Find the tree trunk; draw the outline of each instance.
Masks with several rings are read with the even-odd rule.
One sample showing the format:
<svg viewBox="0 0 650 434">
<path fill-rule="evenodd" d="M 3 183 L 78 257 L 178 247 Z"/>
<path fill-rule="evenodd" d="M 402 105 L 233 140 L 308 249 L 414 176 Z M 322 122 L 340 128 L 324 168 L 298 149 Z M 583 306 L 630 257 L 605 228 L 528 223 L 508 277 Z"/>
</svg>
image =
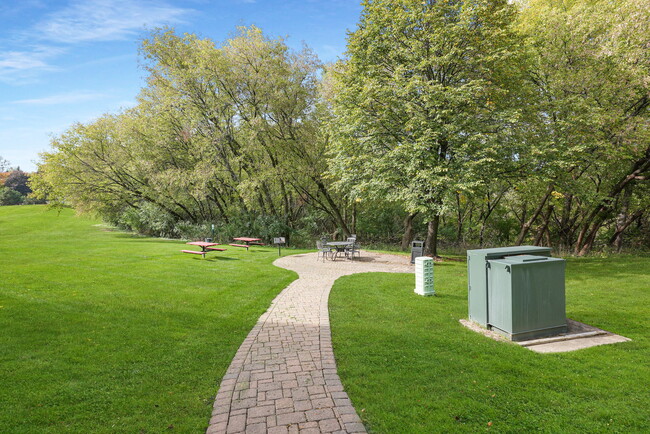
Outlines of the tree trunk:
<svg viewBox="0 0 650 434">
<path fill-rule="evenodd" d="M 417 213 L 409 214 L 404 220 L 404 232 L 401 243 L 401 250 L 408 250 L 410 244 L 413 239 L 414 235 L 413 226 L 413 221 L 415 217 L 419 214 Z"/>
<path fill-rule="evenodd" d="M 631 216 L 625 216 L 626 220 L 623 222 L 617 219 L 617 223 L 616 232 L 612 236 L 609 241 L 610 246 L 614 246 L 619 253 L 622 249 L 623 241 L 623 234 L 626 229 L 635 221 L 641 218 L 643 214 L 643 210 L 638 210 Z"/>
<path fill-rule="evenodd" d="M 546 226 L 545 234 L 546 244 L 549 247 L 551 247 L 553 243 L 552 244 L 551 234 L 548 226 Z"/>
<path fill-rule="evenodd" d="M 280 186 L 282 198 L 283 207 L 283 211 L 287 224 L 293 221 L 293 217 L 291 203 L 291 197 L 287 190 L 285 182 L 281 177 L 280 180 Z"/>
<path fill-rule="evenodd" d="M 440 215 L 435 215 L 428 225 L 427 237 L 425 243 L 425 249 L 424 254 L 433 256 L 434 258 L 438 257 L 437 248 L 438 235 L 438 231 L 440 220 Z"/>
<path fill-rule="evenodd" d="M 515 244 L 519 246 L 522 244 L 528 233 L 532 225 L 541 213 L 546 203 L 554 189 L 554 185 L 552 183 L 547 189 L 546 193 L 535 211 L 527 221 L 523 224 L 519 235 Z"/>
<path fill-rule="evenodd" d="M 484 235 L 488 220 L 492 212 L 495 210 L 507 191 L 509 190 L 507 188 L 501 190 L 497 197 L 493 201 L 489 192 L 488 192 L 486 196 L 487 201 L 485 211 L 481 213 L 479 217 L 481 220 L 481 226 L 479 236 L 479 245 L 483 247 L 484 239 Z"/>
<path fill-rule="evenodd" d="M 627 222 L 629 218 L 628 214 L 629 212 L 630 201 L 632 190 L 629 185 L 623 190 L 622 206 L 620 211 L 617 216 L 615 220 L 615 235 L 610 240 L 610 246 L 615 244 L 617 251 L 620 251 L 622 247 L 622 234 L 627 226 Z"/>
<path fill-rule="evenodd" d="M 630 185 L 639 180 L 644 180 L 647 178 L 643 174 L 650 170 L 650 147 L 648 147 L 645 152 L 643 157 L 634 162 L 628 175 L 623 176 L 618 183 L 614 185 L 607 197 L 601 200 L 585 220 L 584 225 L 575 248 L 575 251 L 578 256 L 582 256 L 588 253 L 592 248 L 598 231 L 607 217 L 607 214 L 611 212 L 616 198 Z"/>
<path fill-rule="evenodd" d="M 604 220 L 600 220 L 592 225 L 592 229 L 589 233 L 584 242 L 582 248 L 578 251 L 578 256 L 584 256 L 592 250 L 595 240 L 597 234 Z"/>
<path fill-rule="evenodd" d="M 571 247 L 575 230 L 575 223 L 576 217 L 572 218 L 573 200 L 573 194 L 566 194 L 564 198 L 564 203 L 560 220 L 558 224 L 559 228 L 558 229 L 560 241 L 560 246 L 568 249 Z"/>
<path fill-rule="evenodd" d="M 345 237 L 349 237 L 351 233 L 341 213 L 339 208 L 330 195 L 326 187 L 323 182 L 319 180 L 315 180 L 317 186 L 319 191 L 323 196 L 327 202 L 330 208 L 332 214 L 340 228 L 343 232 Z"/>
<path fill-rule="evenodd" d="M 461 208 L 460 196 L 459 192 L 454 195 L 456 196 L 457 212 L 457 232 L 456 241 L 459 245 L 461 243 L 462 239 L 463 224 L 464 218 L 463 212 Z"/>
<path fill-rule="evenodd" d="M 481 224 L 479 235 L 479 246 L 482 247 L 483 247 L 484 243 L 484 234 L 486 227 L 486 220 L 484 219 L 482 219 Z"/>
<path fill-rule="evenodd" d="M 542 217 L 543 219 L 543 224 L 539 228 L 536 235 L 534 243 L 535 246 L 539 246 L 544 235 L 548 234 L 548 230 L 550 219 L 553 209 L 553 205 L 549 205 L 545 213 Z"/>
</svg>

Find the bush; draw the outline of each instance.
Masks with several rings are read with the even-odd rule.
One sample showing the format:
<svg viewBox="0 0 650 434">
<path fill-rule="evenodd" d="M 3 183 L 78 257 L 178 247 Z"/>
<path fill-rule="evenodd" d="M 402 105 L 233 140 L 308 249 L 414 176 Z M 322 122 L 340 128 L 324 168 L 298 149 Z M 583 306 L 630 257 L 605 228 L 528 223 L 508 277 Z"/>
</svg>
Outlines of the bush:
<svg viewBox="0 0 650 434">
<path fill-rule="evenodd" d="M 215 230 L 216 236 L 221 242 L 225 242 L 235 237 L 248 236 L 260 238 L 266 243 L 270 243 L 274 237 L 285 236 L 289 242 L 293 231 L 280 216 L 269 216 L 244 214 L 233 217 L 226 223 L 217 224 Z"/>
<path fill-rule="evenodd" d="M 30 195 L 26 197 L 24 197 L 22 204 L 27 205 L 32 205 L 45 204 L 48 202 L 44 199 L 42 199 L 34 197 Z"/>
<path fill-rule="evenodd" d="M 24 197 L 19 192 L 7 187 L 0 187 L 0 206 L 18 205 L 23 203 Z"/>
<path fill-rule="evenodd" d="M 119 227 L 131 230 L 148 236 L 169 237 L 169 238 L 176 237 L 175 224 L 173 217 L 156 205 L 148 202 L 144 202 L 137 209 L 129 208 L 123 212 L 116 223 Z"/>
<path fill-rule="evenodd" d="M 180 237 L 182 239 L 187 239 L 192 240 L 203 239 L 208 237 L 212 237 L 211 230 L 211 225 L 207 223 L 198 223 L 200 224 L 184 221 L 175 224 L 174 232 L 176 236 Z"/>
</svg>

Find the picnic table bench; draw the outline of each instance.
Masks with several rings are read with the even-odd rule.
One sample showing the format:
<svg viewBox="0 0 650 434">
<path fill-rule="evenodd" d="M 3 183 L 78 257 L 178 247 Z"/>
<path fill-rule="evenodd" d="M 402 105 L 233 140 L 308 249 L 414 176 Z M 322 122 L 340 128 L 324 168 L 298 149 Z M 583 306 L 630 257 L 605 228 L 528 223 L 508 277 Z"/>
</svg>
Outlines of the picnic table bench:
<svg viewBox="0 0 650 434">
<path fill-rule="evenodd" d="M 263 241 L 259 238 L 243 237 L 236 237 L 232 239 L 235 241 L 240 241 L 245 243 L 246 244 L 231 243 L 230 246 L 246 248 L 247 252 L 251 245 L 256 245 L 263 246 L 264 244 L 260 242 Z"/>
<path fill-rule="evenodd" d="M 204 250 L 203 251 L 185 250 L 181 250 L 181 252 L 191 254 L 197 254 L 202 255 L 203 258 L 205 258 L 205 254 L 208 252 Z"/>
<path fill-rule="evenodd" d="M 215 246 L 219 245 L 219 243 L 206 242 L 200 241 L 193 242 L 189 242 L 185 244 L 191 245 L 195 245 L 201 247 L 201 251 L 189 250 L 181 250 L 182 253 L 195 254 L 200 254 L 204 259 L 206 254 L 210 251 L 224 251 L 227 249 L 214 247 Z"/>
<path fill-rule="evenodd" d="M 246 248 L 247 251 L 250 246 L 251 245 L 246 244 L 239 244 L 231 243 L 229 244 L 230 246 Z"/>
</svg>

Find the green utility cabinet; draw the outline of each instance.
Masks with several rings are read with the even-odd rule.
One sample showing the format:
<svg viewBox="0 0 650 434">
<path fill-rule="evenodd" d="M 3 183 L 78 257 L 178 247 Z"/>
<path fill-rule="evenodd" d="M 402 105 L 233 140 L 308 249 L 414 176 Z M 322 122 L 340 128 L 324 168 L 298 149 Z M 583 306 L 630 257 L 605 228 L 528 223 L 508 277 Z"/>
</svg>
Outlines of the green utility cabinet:
<svg viewBox="0 0 650 434">
<path fill-rule="evenodd" d="M 532 255 L 550 257 L 551 253 L 551 249 L 547 247 L 529 246 L 516 246 L 514 247 L 509 247 L 469 250 L 467 252 L 468 276 L 468 301 L 469 319 L 479 324 L 484 327 L 488 326 L 489 311 L 488 300 L 488 260 L 497 259 L 502 259 L 507 256 L 520 255 Z"/>
<path fill-rule="evenodd" d="M 514 341 L 519 341 L 557 335 L 567 331 L 565 304 L 565 263 L 564 259 L 530 255 L 522 255 L 488 260 L 488 327 L 503 334 Z"/>
</svg>

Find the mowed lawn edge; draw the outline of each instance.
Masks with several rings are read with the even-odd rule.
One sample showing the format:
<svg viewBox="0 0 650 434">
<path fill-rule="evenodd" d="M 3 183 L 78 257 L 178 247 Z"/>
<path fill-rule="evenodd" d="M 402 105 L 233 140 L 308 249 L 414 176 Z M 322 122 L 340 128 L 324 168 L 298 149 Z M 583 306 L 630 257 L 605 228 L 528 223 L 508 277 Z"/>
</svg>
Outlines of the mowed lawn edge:
<svg viewBox="0 0 650 434">
<path fill-rule="evenodd" d="M 0 207 L 0 329 L 0 425 L 5 432 L 159 432 L 166 430 L 201 432 L 207 427 L 215 394 L 221 379 L 241 343 L 277 294 L 298 276 L 294 273 L 271 265 L 278 255 L 277 249 L 257 247 L 246 250 L 233 247 L 224 252 L 209 253 L 207 259 L 179 252 L 188 247 L 181 241 L 147 238 L 110 230 L 94 219 L 74 216 L 72 210 L 54 211 L 42 206 Z M 284 249 L 283 254 L 298 252 Z"/>
<path fill-rule="evenodd" d="M 467 317 L 466 262 L 452 261 L 434 264 L 436 297 L 424 297 L 414 294 L 414 276 L 410 274 L 386 274 L 372 273 L 342 277 L 334 285 L 329 302 L 334 351 L 338 370 L 346 391 L 370 432 L 382 433 L 475 432 L 650 432 L 650 362 L 650 315 L 650 255 L 569 259 L 567 266 L 567 317 L 629 337 L 633 341 L 559 354 L 538 354 L 513 344 L 496 342 L 462 327 L 457 320 Z"/>
</svg>

